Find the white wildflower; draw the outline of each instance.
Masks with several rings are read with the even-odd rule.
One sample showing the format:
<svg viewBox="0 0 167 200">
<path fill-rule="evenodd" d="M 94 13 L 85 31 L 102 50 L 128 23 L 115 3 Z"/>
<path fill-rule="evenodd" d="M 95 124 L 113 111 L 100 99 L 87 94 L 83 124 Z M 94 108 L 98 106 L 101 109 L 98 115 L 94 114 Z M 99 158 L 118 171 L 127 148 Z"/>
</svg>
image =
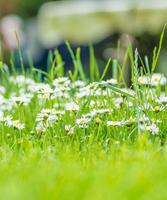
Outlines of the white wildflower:
<svg viewBox="0 0 167 200">
<path fill-rule="evenodd" d="M 154 123 L 149 124 L 151 125 L 146 125 L 142 124 L 140 125 L 140 129 L 143 131 L 148 131 L 153 135 L 158 135 L 159 133 L 159 127 Z"/>
<path fill-rule="evenodd" d="M 161 96 L 156 100 L 157 103 L 162 104 L 167 104 L 167 96 L 163 96 L 165 95 Z"/>
<path fill-rule="evenodd" d="M 112 113 L 114 111 L 111 109 L 98 109 L 91 111 L 94 112 L 96 114 L 103 114 Z"/>
<path fill-rule="evenodd" d="M 5 94 L 6 90 L 5 87 L 1 86 L 0 87 L 0 94 Z"/>
<path fill-rule="evenodd" d="M 165 85 L 167 81 L 166 77 L 162 74 L 158 73 L 156 73 L 152 75 L 151 78 L 151 85 L 154 86 L 161 85 Z"/>
<path fill-rule="evenodd" d="M 5 124 L 7 126 L 11 126 L 13 121 L 13 118 L 10 116 L 5 116 L 7 117 L 2 116 L 0 119 L 0 122 Z"/>
<path fill-rule="evenodd" d="M 150 78 L 147 76 L 140 76 L 138 79 L 138 83 L 141 85 L 149 85 L 150 83 Z"/>
<path fill-rule="evenodd" d="M 18 120 L 12 120 L 14 119 L 10 116 L 5 116 L 7 117 L 1 117 L 0 120 L 1 123 L 4 123 L 4 125 L 12 128 L 12 127 L 16 129 L 21 130 L 25 128 L 25 125 Z"/>
<path fill-rule="evenodd" d="M 17 105 L 22 105 L 27 106 L 31 101 L 32 97 L 33 96 L 28 94 L 24 94 L 21 96 L 15 97 L 11 97 L 10 102 Z"/>
<path fill-rule="evenodd" d="M 26 127 L 25 126 L 24 124 L 19 122 L 19 120 L 14 120 L 12 123 L 12 127 L 18 129 L 18 130 L 22 130 Z"/>
<path fill-rule="evenodd" d="M 113 98 L 112 100 L 115 107 L 119 109 L 121 108 L 121 104 L 123 103 L 123 98 L 121 97 L 116 97 L 118 98 Z"/>
<path fill-rule="evenodd" d="M 43 121 L 47 122 L 46 121 L 48 122 L 55 121 L 59 118 L 56 116 L 55 110 L 53 109 L 42 109 L 40 113 L 38 113 L 36 120 L 38 122 Z"/>
<path fill-rule="evenodd" d="M 43 123 L 38 123 L 35 128 L 36 133 L 39 134 L 43 133 L 47 131 L 47 129 L 46 125 L 43 125 Z"/>
<path fill-rule="evenodd" d="M 33 80 L 22 75 L 19 75 L 15 77 L 13 76 L 11 76 L 9 80 L 14 84 L 20 86 L 26 85 L 30 85 L 34 84 L 34 80 Z"/>
<path fill-rule="evenodd" d="M 85 86 L 86 84 L 86 83 L 80 80 L 78 80 L 72 83 L 72 88 L 81 88 Z"/>
<path fill-rule="evenodd" d="M 65 106 L 65 110 L 70 111 L 78 111 L 79 109 L 79 105 L 74 102 L 68 102 L 70 103 L 66 103 Z"/>
<path fill-rule="evenodd" d="M 121 126 L 125 125 L 125 121 L 107 121 L 107 126 Z"/>
<path fill-rule="evenodd" d="M 70 125 L 65 125 L 65 131 L 66 131 L 68 135 L 73 135 L 74 133 L 74 127 L 73 127 Z"/>
<path fill-rule="evenodd" d="M 69 93 L 70 89 L 69 87 L 59 86 L 59 87 L 54 89 L 53 92 L 53 94 L 51 98 L 53 100 L 59 98 L 69 99 L 70 97 Z"/>
<path fill-rule="evenodd" d="M 117 85 L 118 83 L 117 79 L 116 79 L 110 78 L 112 79 L 108 79 L 106 82 L 112 85 Z"/>
<path fill-rule="evenodd" d="M 87 128 L 88 123 L 91 121 L 91 118 L 85 117 L 81 117 L 81 118 L 76 120 L 76 125 L 80 127 L 81 128 Z"/>
<path fill-rule="evenodd" d="M 60 86 L 69 87 L 71 82 L 68 77 L 60 77 L 56 79 L 53 81 L 53 86 L 57 88 L 58 87 Z"/>
<path fill-rule="evenodd" d="M 144 75 L 146 76 L 140 76 L 138 79 L 138 83 L 141 85 L 148 85 L 152 86 L 165 85 L 167 81 L 166 77 L 162 74 L 160 73 L 155 73 L 149 76 Z"/>
</svg>

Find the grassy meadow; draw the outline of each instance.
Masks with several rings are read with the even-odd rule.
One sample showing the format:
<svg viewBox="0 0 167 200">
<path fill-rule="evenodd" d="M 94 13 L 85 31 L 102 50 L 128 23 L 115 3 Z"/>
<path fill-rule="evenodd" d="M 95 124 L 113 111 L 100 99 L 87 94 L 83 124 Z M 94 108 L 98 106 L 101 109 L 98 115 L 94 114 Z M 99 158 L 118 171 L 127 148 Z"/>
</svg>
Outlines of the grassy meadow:
<svg viewBox="0 0 167 200">
<path fill-rule="evenodd" d="M 26 199 L 67 199 L 99 200 L 104 199 L 122 200 L 139 199 L 143 200 L 152 199 L 167 199 L 167 191 L 165 187 L 167 183 L 167 148 L 166 144 L 167 126 L 167 79 L 162 73 L 156 73 L 156 68 L 164 35 L 163 30 L 158 47 L 154 49 L 152 63 L 148 63 L 148 57 L 142 60 L 137 50 L 132 50 L 131 45 L 127 49 L 122 67 L 117 60 L 109 60 L 104 68 L 103 73 L 99 73 L 99 67 L 95 58 L 93 48 L 90 46 L 90 67 L 89 76 L 87 76 L 82 65 L 80 57 L 81 53 L 79 47 L 75 53 L 67 42 L 67 47 L 73 60 L 74 70 L 67 73 L 64 70 L 64 63 L 58 51 L 53 52 L 50 56 L 48 68 L 46 72 L 36 69 L 30 61 L 30 69 L 25 69 L 20 53 L 21 70 L 17 70 L 12 60 L 9 66 L 5 65 L 1 56 L 0 69 L 0 176 L 0 199 Z M 131 87 L 127 86 L 123 75 L 128 63 L 131 67 Z M 109 69 L 113 69 L 109 79 L 105 77 Z"/>
</svg>

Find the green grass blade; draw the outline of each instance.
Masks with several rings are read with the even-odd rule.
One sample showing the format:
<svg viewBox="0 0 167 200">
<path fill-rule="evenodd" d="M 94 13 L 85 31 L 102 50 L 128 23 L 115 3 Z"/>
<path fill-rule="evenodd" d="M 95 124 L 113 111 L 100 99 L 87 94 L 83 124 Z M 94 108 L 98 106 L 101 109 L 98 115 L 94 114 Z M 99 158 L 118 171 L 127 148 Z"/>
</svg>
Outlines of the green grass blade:
<svg viewBox="0 0 167 200">
<path fill-rule="evenodd" d="M 153 57 L 152 70 L 150 71 L 154 72 L 157 65 L 161 50 L 162 46 L 165 33 L 166 26 L 167 24 L 165 24 L 160 37 L 159 45 L 157 50 L 157 54 L 155 50 L 155 55 Z"/>
<path fill-rule="evenodd" d="M 118 75 L 118 61 L 115 59 L 114 58 L 112 65 L 112 78 L 116 79 L 117 81 Z"/>
<path fill-rule="evenodd" d="M 23 60 L 22 51 L 21 53 L 21 48 L 19 40 L 17 33 L 15 33 L 17 44 L 18 51 L 19 55 L 19 57 L 21 68 L 22 73 L 25 75 L 25 68 Z"/>
<path fill-rule="evenodd" d="M 64 75 L 64 63 L 62 59 L 62 57 L 58 50 L 55 51 L 56 62 L 57 66 L 56 67 L 56 73 L 58 77 L 63 77 Z"/>
<path fill-rule="evenodd" d="M 103 71 L 102 75 L 100 79 L 100 81 L 102 81 L 106 75 L 111 62 L 111 58 L 110 58 L 107 63 Z"/>
<path fill-rule="evenodd" d="M 81 79 L 81 80 L 86 82 L 86 77 L 83 67 L 81 60 L 81 50 L 82 49 L 78 48 L 76 53 L 76 57 L 77 61 L 78 69 Z"/>
<path fill-rule="evenodd" d="M 99 69 L 95 56 L 94 49 L 92 45 L 90 45 L 89 48 L 90 63 L 89 65 L 90 77 L 90 81 L 93 82 L 96 80 L 97 81 L 101 80 L 100 79 L 100 74 Z"/>
<path fill-rule="evenodd" d="M 100 86 L 104 88 L 109 88 L 114 92 L 121 94 L 121 95 L 129 97 L 134 99 L 135 97 L 129 93 L 124 91 L 117 87 L 111 85 L 107 83 L 99 83 L 99 87 Z"/>
<path fill-rule="evenodd" d="M 150 74 L 151 73 L 150 69 L 149 60 L 148 62 L 148 58 L 149 57 L 145 56 L 145 65 L 148 73 Z"/>
<path fill-rule="evenodd" d="M 76 80 L 78 79 L 78 64 L 76 60 L 76 58 L 72 49 L 69 43 L 66 41 L 67 48 L 71 56 L 73 62 L 74 68 L 73 79 Z"/>
</svg>

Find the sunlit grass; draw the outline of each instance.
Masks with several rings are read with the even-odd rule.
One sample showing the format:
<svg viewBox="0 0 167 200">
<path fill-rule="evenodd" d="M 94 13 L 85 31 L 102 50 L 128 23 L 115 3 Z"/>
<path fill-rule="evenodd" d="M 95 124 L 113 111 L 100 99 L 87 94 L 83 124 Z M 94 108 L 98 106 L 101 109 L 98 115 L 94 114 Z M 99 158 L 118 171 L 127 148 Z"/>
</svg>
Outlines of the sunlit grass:
<svg viewBox="0 0 167 200">
<path fill-rule="evenodd" d="M 0 84 L 0 169 L 0 199 L 108 199 L 167 199 L 167 193 L 165 187 L 167 180 L 166 174 L 167 164 L 166 132 L 167 128 L 167 80 L 164 75 L 154 72 L 157 64 L 164 34 L 163 30 L 158 50 L 154 52 L 152 68 L 142 61 L 137 50 L 133 53 L 132 46 L 127 47 L 126 55 L 130 59 L 132 87 L 127 88 L 118 60 L 108 61 L 101 75 L 92 47 L 90 47 L 90 65 L 89 76 L 86 75 L 81 62 L 79 47 L 75 53 L 67 42 L 67 46 L 73 60 L 74 70 L 65 73 L 63 61 L 59 52 L 55 51 L 51 57 L 51 61 L 46 72 L 36 69 L 32 66 L 26 71 L 22 62 L 22 72 L 15 69 L 12 60 L 9 68 L 0 61 Z M 106 75 L 109 68 L 112 68 L 111 78 L 106 80 Z M 123 71 L 128 62 L 126 58 L 124 64 Z"/>
</svg>

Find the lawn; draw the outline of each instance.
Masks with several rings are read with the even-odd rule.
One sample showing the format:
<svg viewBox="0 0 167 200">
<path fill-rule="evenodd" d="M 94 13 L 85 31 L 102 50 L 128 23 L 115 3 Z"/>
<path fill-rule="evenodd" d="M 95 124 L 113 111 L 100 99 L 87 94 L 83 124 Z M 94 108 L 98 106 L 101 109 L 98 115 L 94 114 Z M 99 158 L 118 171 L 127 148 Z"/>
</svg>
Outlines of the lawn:
<svg viewBox="0 0 167 200">
<path fill-rule="evenodd" d="M 67 42 L 68 48 L 74 63 L 74 70 L 65 73 L 61 56 L 58 51 L 54 51 L 47 73 L 35 68 L 31 64 L 29 69 L 25 69 L 21 59 L 21 71 L 16 69 L 11 59 L 11 66 L 0 63 L 0 138 L 0 199 L 76 199 L 100 199 L 140 199 L 144 200 L 151 199 L 167 199 L 167 191 L 165 187 L 167 183 L 167 148 L 166 144 L 167 124 L 167 79 L 163 74 L 155 72 L 164 34 L 163 30 L 160 40 L 159 46 L 154 52 L 152 64 L 148 65 L 148 60 L 142 61 L 137 50 L 133 51 L 129 45 L 125 56 L 129 58 L 131 67 L 131 86 L 127 88 L 126 81 L 123 77 L 123 73 L 128 63 L 126 58 L 122 66 L 115 60 L 109 60 L 104 68 L 103 73 L 100 72 L 91 46 L 90 49 L 90 67 L 89 76 L 86 76 L 80 58 L 80 48 L 74 53 Z M 110 78 L 105 78 L 109 68 L 113 68 Z"/>
</svg>

